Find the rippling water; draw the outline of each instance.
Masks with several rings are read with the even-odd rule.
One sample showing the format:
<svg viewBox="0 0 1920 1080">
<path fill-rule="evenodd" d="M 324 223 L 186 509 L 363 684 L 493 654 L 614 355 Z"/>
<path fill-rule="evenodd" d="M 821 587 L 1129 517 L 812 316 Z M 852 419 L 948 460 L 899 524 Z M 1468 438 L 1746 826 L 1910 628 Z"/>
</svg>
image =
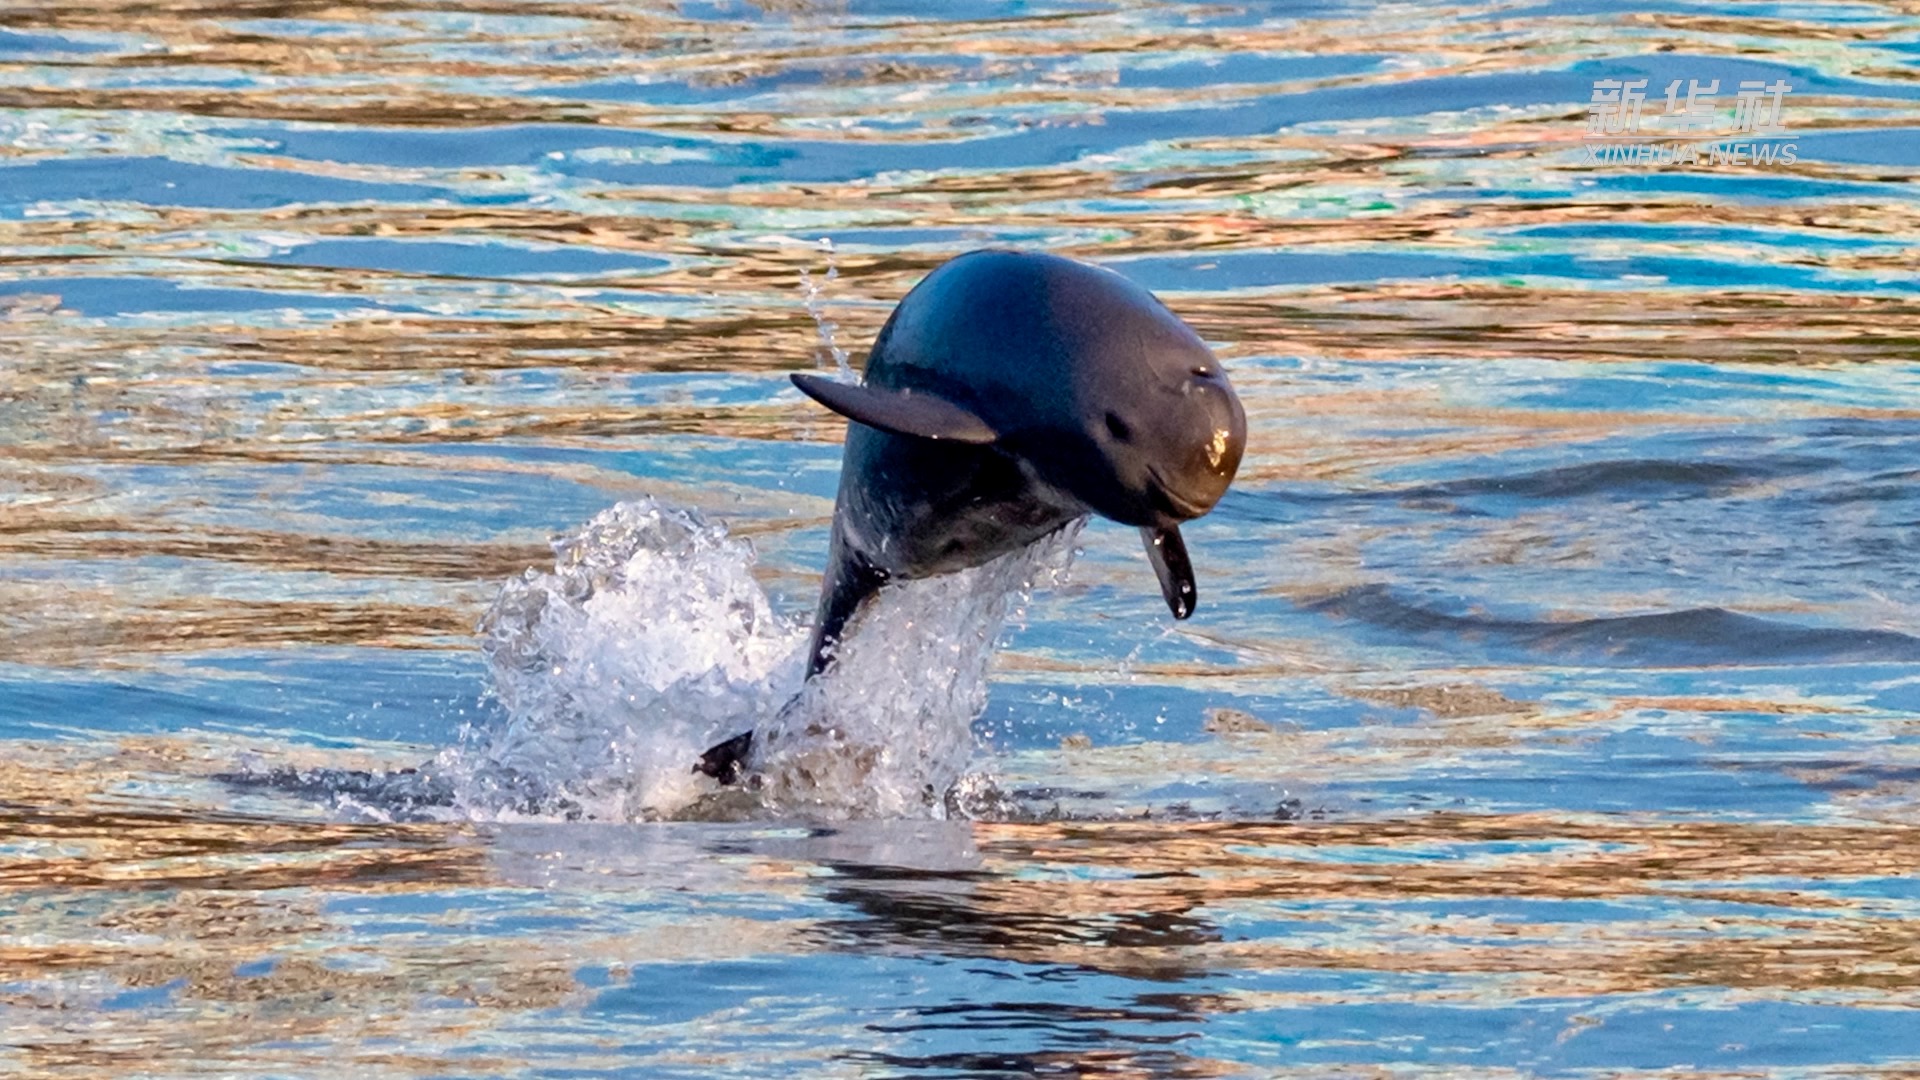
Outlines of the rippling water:
<svg viewBox="0 0 1920 1080">
<path fill-rule="evenodd" d="M 37 1075 L 1884 1076 L 1920 1074 L 1920 590 L 1913 572 L 1920 502 L 1920 5 L 1621 4 L 633 3 L 107 0 L 0 7 L 0 1071 Z M 839 423 L 790 389 L 785 374 L 861 353 L 895 300 L 938 261 L 991 243 L 1098 259 L 1161 293 L 1226 358 L 1251 420 L 1238 486 L 1191 531 L 1201 611 L 1171 626 L 1130 529 L 1089 526 L 1070 581 L 1027 602 L 998 660 L 974 762 L 1020 805 L 1014 820 L 847 823 L 378 822 L 334 792 L 222 782 L 237 771 L 392 769 L 501 730 L 473 629 L 508 577 L 552 561 L 548 539 L 641 495 L 699 511 L 757 546 L 756 576 L 785 616 L 810 611 L 838 464 Z M 1595 82 L 1644 80 L 1648 119 L 1672 82 L 1717 83 L 1723 125 L 1740 82 L 1782 83 L 1783 159 L 1639 165 L 1594 156 Z"/>
</svg>

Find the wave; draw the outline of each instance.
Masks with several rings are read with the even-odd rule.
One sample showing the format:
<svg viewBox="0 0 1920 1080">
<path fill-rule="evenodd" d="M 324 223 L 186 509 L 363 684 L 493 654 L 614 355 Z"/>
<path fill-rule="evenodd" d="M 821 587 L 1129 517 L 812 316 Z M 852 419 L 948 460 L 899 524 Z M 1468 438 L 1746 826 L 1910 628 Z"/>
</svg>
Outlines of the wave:
<svg viewBox="0 0 1920 1080">
<path fill-rule="evenodd" d="M 1832 467 L 1838 463 L 1826 458 L 1781 456 L 1736 462 L 1632 458 L 1574 464 L 1501 475 L 1474 476 L 1407 486 L 1337 490 L 1276 490 L 1256 493 L 1258 498 L 1301 503 L 1396 501 L 1497 496 L 1547 500 L 1610 496 L 1681 499 L 1721 495 L 1788 476 L 1803 475 Z"/>
<path fill-rule="evenodd" d="M 1392 491 L 1395 498 L 1506 495 L 1524 498 L 1559 499 L 1606 495 L 1631 495 L 1645 497 L 1687 497 L 1715 495 L 1786 476 L 1816 471 L 1835 463 L 1823 459 L 1774 457 L 1743 462 L 1695 461 L 1648 458 L 1601 461 L 1542 469 L 1503 476 L 1472 477 Z"/>
<path fill-rule="evenodd" d="M 1636 615 L 1598 617 L 1566 621 L 1532 620 L 1449 613 L 1405 599 L 1385 584 L 1355 586 L 1302 604 L 1307 610 L 1376 627 L 1409 642 L 1451 651 L 1470 650 L 1494 658 L 1547 656 L 1577 664 L 1636 667 L 1761 666 L 1805 664 L 1920 662 L 1920 637 L 1889 630 L 1812 626 L 1748 615 L 1714 606 Z"/>
</svg>

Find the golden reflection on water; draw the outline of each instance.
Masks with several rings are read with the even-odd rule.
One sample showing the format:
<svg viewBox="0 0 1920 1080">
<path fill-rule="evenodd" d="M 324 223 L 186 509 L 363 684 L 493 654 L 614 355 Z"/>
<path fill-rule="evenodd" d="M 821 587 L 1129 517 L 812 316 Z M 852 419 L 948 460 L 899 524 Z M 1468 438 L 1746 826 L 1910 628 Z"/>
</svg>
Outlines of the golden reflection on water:
<svg viewBox="0 0 1920 1080">
<path fill-rule="evenodd" d="M 1830 826 L 1546 815 L 1433 814 L 1413 819 L 1269 824 L 1147 821 L 972 825 L 978 868 L 961 876 L 763 854 L 694 885 L 714 901 L 736 893 L 767 909 L 817 894 L 833 905 L 829 917 L 753 920 L 683 908 L 671 927 L 624 927 L 595 920 L 535 936 L 493 937 L 479 903 L 571 912 L 685 888 L 686 866 L 653 865 L 530 881 L 523 876 L 543 859 L 578 860 L 563 847 L 528 863 L 510 834 L 432 825 L 357 825 L 127 806 L 114 791 L 162 757 L 214 759 L 204 749 L 162 742 L 85 762 L 56 747 L 38 752 L 35 808 L 0 803 L 0 960 L 10 1043 L 29 1069 L 108 1068 L 139 1046 L 150 1069 L 208 1054 L 232 1067 L 311 1067 L 345 1046 L 359 1064 L 428 1069 L 433 1051 L 544 1009 L 581 1007 L 595 992 L 574 973 L 589 955 L 619 982 L 649 964 L 828 951 L 929 953 L 1172 981 L 1162 1006 L 1183 1017 L 1379 1000 L 1492 1007 L 1544 998 L 1588 999 L 1698 989 L 1716 994 L 1910 1008 L 1920 957 L 1904 906 L 1855 891 L 1857 883 L 1901 879 L 1920 858 L 1920 830 L 1910 826 Z M 1240 970 L 1366 975 L 1340 990 L 1175 992 L 1182 982 Z M 413 896 L 417 933 L 384 932 L 353 917 L 354 897 Z M 73 1010 L 142 987 L 163 989 L 172 1005 L 116 1014 L 112 1027 L 77 1019 Z M 1607 903 L 1607 920 L 1560 913 L 1555 904 Z M 1462 914 L 1446 905 L 1493 900 L 1502 914 Z M 412 1048 L 391 1059 L 374 1057 L 383 1038 Z M 1237 930 L 1248 919 L 1268 924 L 1257 936 Z"/>
</svg>

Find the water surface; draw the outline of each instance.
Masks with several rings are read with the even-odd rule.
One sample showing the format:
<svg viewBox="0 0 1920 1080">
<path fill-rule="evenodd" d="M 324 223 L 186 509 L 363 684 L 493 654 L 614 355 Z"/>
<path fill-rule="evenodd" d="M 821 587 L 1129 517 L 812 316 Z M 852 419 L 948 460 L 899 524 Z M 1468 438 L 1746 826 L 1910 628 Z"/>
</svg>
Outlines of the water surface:
<svg viewBox="0 0 1920 1080">
<path fill-rule="evenodd" d="M 214 3 L 110 2 L 0 8 L 0 1068 L 32 1075 L 1656 1076 L 1897 1076 L 1919 1071 L 1920 593 L 1911 570 L 1920 518 L 1920 9 L 1908 3 L 1254 5 L 1147 3 Z M 1156 290 L 1218 348 L 1250 413 L 1249 452 L 1233 493 L 1188 533 L 1202 592 L 1194 620 L 1170 625 L 1131 529 L 1090 525 L 1068 583 L 1035 593 L 999 653 L 974 761 L 1020 808 L 995 820 L 858 822 L 374 821 L 378 807 L 217 779 L 237 771 L 383 769 L 421 762 L 505 722 L 473 630 L 508 576 L 553 562 L 548 542 L 625 499 L 692 507 L 755 544 L 757 578 L 783 615 L 805 618 L 823 559 L 842 425 L 789 388 L 787 373 L 831 364 L 821 323 L 857 363 L 892 303 L 942 259 L 995 243 L 1097 259 Z M 1781 114 L 1797 160 L 1642 167 L 1587 159 L 1594 82 L 1646 79 L 1649 117 L 1671 81 L 1790 83 Z"/>
</svg>

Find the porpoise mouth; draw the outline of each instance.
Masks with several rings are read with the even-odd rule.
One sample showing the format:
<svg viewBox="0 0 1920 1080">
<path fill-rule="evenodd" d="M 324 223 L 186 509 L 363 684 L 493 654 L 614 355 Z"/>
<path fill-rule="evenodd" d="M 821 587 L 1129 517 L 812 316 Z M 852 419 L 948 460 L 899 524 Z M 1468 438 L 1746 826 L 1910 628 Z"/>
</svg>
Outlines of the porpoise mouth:
<svg viewBox="0 0 1920 1080">
<path fill-rule="evenodd" d="M 1168 512 L 1177 520 L 1189 520 L 1200 517 L 1211 509 L 1212 501 L 1203 504 L 1189 499 L 1175 491 L 1155 466 L 1148 465 L 1147 470 L 1151 478 L 1149 497 L 1162 509 Z"/>
</svg>

